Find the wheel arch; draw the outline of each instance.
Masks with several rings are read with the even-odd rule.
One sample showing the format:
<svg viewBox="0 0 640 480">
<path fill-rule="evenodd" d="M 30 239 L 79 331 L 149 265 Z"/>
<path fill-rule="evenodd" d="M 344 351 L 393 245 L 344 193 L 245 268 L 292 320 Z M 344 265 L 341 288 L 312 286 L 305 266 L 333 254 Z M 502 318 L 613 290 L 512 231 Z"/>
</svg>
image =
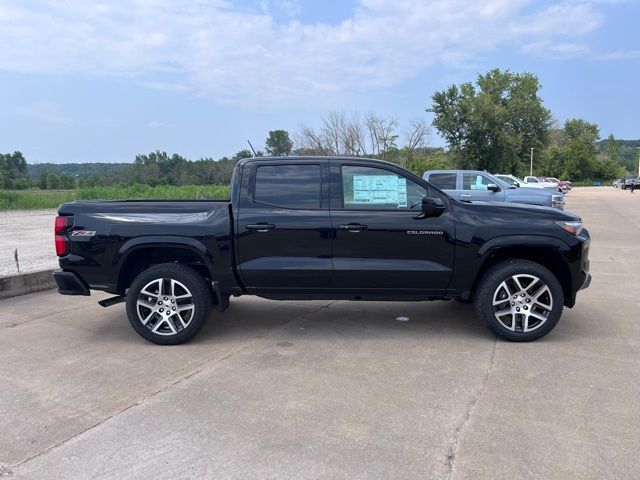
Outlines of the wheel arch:
<svg viewBox="0 0 640 480">
<path fill-rule="evenodd" d="M 572 296 L 572 276 L 568 265 L 562 254 L 562 248 L 567 246 L 558 239 L 541 237 L 545 240 L 538 240 L 528 244 L 517 244 L 509 242 L 498 245 L 488 246 L 482 251 L 481 264 L 467 298 L 471 298 L 484 274 L 495 264 L 504 260 L 515 259 L 528 260 L 539 264 L 550 270 L 558 280 L 562 288 L 564 297 L 564 305 L 571 308 L 574 302 Z"/>
<path fill-rule="evenodd" d="M 137 237 L 124 244 L 113 258 L 118 270 L 118 282 L 117 287 L 119 292 L 123 292 L 128 288 L 135 277 L 150 266 L 162 263 L 179 263 L 188 265 L 202 275 L 205 279 L 212 280 L 215 275 L 213 256 L 206 246 L 197 240 L 191 238 L 177 237 L 165 237 L 161 239 L 154 237 Z"/>
</svg>

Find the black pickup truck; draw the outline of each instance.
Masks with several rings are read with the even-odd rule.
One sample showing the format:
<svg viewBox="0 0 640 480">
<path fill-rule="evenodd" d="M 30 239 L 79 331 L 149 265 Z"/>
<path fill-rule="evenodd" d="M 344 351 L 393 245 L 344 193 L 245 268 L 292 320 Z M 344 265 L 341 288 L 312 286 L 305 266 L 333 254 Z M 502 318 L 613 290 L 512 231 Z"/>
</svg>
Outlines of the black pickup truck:
<svg viewBox="0 0 640 480">
<path fill-rule="evenodd" d="M 221 311 L 227 308 L 230 296 L 253 295 L 276 300 L 325 299 L 414 301 L 451 299 L 473 301 L 477 312 L 494 333 L 512 341 L 536 340 L 551 331 L 561 316 L 563 306 L 573 307 L 577 292 L 590 284 L 588 253 L 590 238 L 577 215 L 551 208 L 514 204 L 457 201 L 417 176 L 393 164 L 377 160 L 333 157 L 248 158 L 237 163 L 232 179 L 230 201 L 86 201 L 61 204 L 55 224 L 55 243 L 61 269 L 53 273 L 61 295 L 89 295 L 92 288 L 117 295 L 99 303 L 105 307 L 125 300 L 129 322 L 142 337 L 159 344 L 178 344 L 191 338 L 204 325 L 214 307 Z"/>
</svg>

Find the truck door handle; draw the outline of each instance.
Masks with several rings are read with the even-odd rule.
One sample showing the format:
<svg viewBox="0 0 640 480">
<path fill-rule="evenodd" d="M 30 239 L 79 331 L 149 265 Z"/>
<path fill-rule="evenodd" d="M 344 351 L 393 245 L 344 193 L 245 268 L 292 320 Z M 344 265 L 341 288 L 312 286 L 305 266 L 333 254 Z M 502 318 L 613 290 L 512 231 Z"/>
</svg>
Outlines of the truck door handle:
<svg viewBox="0 0 640 480">
<path fill-rule="evenodd" d="M 337 226 L 339 230 L 344 230 L 356 233 L 367 229 L 367 225 L 357 224 L 341 224 Z"/>
<path fill-rule="evenodd" d="M 468 194 L 461 194 L 461 197 L 469 197 L 472 195 Z"/>
<path fill-rule="evenodd" d="M 271 230 L 275 229 L 276 226 L 273 224 L 262 223 L 260 224 L 247 224 L 246 227 L 247 230 L 253 230 L 262 233 Z"/>
</svg>

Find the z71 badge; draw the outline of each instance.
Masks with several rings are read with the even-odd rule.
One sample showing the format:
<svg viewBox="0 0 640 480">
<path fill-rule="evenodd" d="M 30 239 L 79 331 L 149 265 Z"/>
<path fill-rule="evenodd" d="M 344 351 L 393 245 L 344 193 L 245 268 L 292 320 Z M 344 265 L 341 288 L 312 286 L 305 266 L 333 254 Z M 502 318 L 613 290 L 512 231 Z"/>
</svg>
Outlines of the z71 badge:
<svg viewBox="0 0 640 480">
<path fill-rule="evenodd" d="M 74 237 L 92 237 L 96 235 L 96 231 L 78 230 L 71 232 L 71 236 Z"/>
</svg>

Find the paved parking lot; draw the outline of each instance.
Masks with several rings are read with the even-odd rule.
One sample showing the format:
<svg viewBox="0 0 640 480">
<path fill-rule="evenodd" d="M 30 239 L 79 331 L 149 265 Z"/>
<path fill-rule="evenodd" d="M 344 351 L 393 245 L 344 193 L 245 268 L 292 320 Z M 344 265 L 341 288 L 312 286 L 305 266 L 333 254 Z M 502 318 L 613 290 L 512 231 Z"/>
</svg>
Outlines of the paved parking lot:
<svg viewBox="0 0 640 480">
<path fill-rule="evenodd" d="M 604 189 L 576 189 L 568 195 L 568 208 L 582 215 L 592 235 L 591 262 L 594 278 L 589 290 L 580 293 L 577 307 L 566 311 L 555 331 L 538 342 L 520 345 L 496 340 L 475 318 L 469 306 L 452 302 L 414 303 L 276 302 L 246 297 L 233 300 L 228 312 L 212 319 L 191 344 L 162 348 L 142 341 L 129 327 L 122 304 L 105 310 L 95 304 L 101 295 L 85 298 L 62 297 L 51 291 L 0 301 L 0 474 L 19 479 L 148 478 L 318 479 L 336 478 L 389 479 L 640 478 L 640 401 L 640 194 Z M 410 317 L 408 322 L 395 321 L 398 316 Z"/>
</svg>

